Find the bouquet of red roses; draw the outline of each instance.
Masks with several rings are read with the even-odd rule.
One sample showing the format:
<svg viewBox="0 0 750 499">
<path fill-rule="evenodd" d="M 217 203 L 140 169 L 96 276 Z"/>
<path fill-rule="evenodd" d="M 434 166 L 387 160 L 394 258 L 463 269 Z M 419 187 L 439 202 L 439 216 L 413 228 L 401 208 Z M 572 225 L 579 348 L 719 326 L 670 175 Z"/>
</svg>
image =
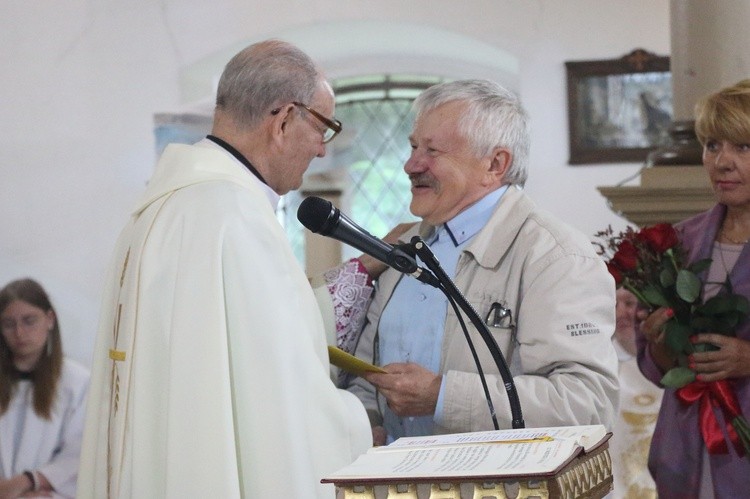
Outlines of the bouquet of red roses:
<svg viewBox="0 0 750 499">
<path fill-rule="evenodd" d="M 673 316 L 665 325 L 665 343 L 677 359 L 676 365 L 665 374 L 660 382 L 665 386 L 679 389 L 676 395 L 687 403 L 701 399 L 701 413 L 706 415 L 704 424 L 711 424 L 711 405 L 721 406 L 736 432 L 733 436 L 750 455 L 750 427 L 742 415 L 734 393 L 727 380 L 710 383 L 696 381 L 695 373 L 688 366 L 688 357 L 691 353 L 715 349 L 711 344 L 693 344 L 689 337 L 702 332 L 711 332 L 733 336 L 738 324 L 745 320 L 750 312 L 750 304 L 746 297 L 733 293 L 729 278 L 722 284 L 722 291 L 708 300 L 702 301 L 702 283 L 698 275 L 710 267 L 711 259 L 700 260 L 685 266 L 685 255 L 674 227 L 665 223 L 643 228 L 639 232 L 630 227 L 615 235 L 611 226 L 595 235 L 604 242 L 594 242 L 599 254 L 605 258 L 607 266 L 618 287 L 622 286 L 632 292 L 643 305 L 650 309 L 665 307 L 672 308 Z M 705 442 L 717 439 L 705 432 L 722 435 L 713 416 L 714 429 L 702 428 Z"/>
</svg>

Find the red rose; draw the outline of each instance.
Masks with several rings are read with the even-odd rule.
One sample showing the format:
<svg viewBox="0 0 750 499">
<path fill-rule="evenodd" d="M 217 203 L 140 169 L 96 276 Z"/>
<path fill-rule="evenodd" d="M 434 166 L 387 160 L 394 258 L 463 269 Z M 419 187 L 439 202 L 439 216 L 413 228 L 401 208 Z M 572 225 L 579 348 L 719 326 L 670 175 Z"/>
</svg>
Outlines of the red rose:
<svg viewBox="0 0 750 499">
<path fill-rule="evenodd" d="M 624 239 L 620 244 L 617 251 L 610 262 L 620 270 L 626 272 L 637 269 L 638 264 L 638 253 L 636 248 L 630 240 Z"/>
<path fill-rule="evenodd" d="M 662 253 L 678 244 L 678 240 L 677 233 L 671 224 L 666 223 L 662 223 L 650 227 L 646 227 L 636 234 L 636 238 L 640 241 L 645 243 L 654 251 L 658 253 Z"/>
<path fill-rule="evenodd" d="M 616 286 L 618 286 L 622 283 L 623 279 L 623 275 L 621 271 L 614 265 L 611 263 L 607 263 L 607 268 L 610 274 L 611 274 L 615 281 Z"/>
</svg>

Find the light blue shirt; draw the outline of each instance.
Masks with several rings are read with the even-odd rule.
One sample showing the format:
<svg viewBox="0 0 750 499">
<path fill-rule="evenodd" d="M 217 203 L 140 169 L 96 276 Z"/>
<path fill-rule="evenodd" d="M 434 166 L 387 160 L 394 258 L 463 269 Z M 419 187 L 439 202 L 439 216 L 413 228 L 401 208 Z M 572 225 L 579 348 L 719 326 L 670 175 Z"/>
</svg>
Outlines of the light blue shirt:
<svg viewBox="0 0 750 499">
<path fill-rule="evenodd" d="M 416 363 L 436 373 L 440 370 L 442 344 L 448 301 L 440 290 L 406 276 L 401 279 L 384 309 L 379 324 L 379 356 L 381 366 L 396 362 L 411 362 Z M 503 186 L 487 195 L 441 226 L 425 241 L 448 276 L 453 279 L 459 257 L 469 242 L 487 223 L 507 186 Z M 399 418 L 386 406 L 384 414 L 384 425 L 390 442 L 403 436 L 432 435 L 434 420 L 440 420 L 442 412 L 443 385 L 440 394 L 434 416 Z"/>
</svg>

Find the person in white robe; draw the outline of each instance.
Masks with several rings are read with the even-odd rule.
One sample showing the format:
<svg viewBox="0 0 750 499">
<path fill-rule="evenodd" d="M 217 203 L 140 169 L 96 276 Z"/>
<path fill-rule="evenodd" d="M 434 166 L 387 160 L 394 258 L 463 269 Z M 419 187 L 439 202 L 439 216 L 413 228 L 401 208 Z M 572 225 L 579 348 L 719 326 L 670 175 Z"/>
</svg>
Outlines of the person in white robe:
<svg viewBox="0 0 750 499">
<path fill-rule="evenodd" d="M 620 287 L 616 293 L 616 327 L 613 343 L 618 354 L 620 385 L 619 409 L 610 445 L 614 484 L 614 489 L 608 498 L 613 499 L 653 499 L 657 497 L 655 484 L 648 469 L 648 454 L 661 402 L 663 390 L 649 381 L 640 371 L 637 364 L 637 350 L 635 336 L 635 325 L 638 300 L 630 291 Z"/>
<path fill-rule="evenodd" d="M 89 374 L 87 369 L 73 360 L 64 358 L 60 333 L 56 313 L 45 290 L 39 283 L 31 279 L 20 279 L 8 283 L 0 292 L 0 328 L 2 332 L 0 343 L 0 460 L 0 498 L 35 497 L 73 498 L 75 494 Z"/>
<path fill-rule="evenodd" d="M 326 155 L 326 145 L 342 127 L 333 118 L 334 100 L 331 88 L 308 56 L 288 43 L 270 39 L 245 48 L 228 63 L 219 83 L 212 135 L 194 145 L 168 145 L 119 239 L 106 288 L 92 371 L 92 386 L 85 427 L 79 479 L 79 498 L 208 497 L 237 498 L 334 498 L 334 487 L 319 480 L 349 463 L 373 444 L 366 413 L 357 398 L 335 387 L 330 378 L 323 320 L 310 287 L 273 212 L 280 195 L 300 186 L 303 174 L 313 157 Z"/>
</svg>

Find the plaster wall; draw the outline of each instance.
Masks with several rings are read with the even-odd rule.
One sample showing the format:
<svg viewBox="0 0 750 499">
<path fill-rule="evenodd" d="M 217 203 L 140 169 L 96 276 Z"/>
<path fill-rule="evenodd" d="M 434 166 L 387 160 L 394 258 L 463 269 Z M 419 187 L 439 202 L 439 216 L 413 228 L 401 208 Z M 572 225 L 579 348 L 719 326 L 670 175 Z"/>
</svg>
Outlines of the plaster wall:
<svg viewBox="0 0 750 499">
<path fill-rule="evenodd" d="M 441 0 L 304 0 L 243 2 L 235 0 L 130 0 L 69 0 L 63 3 L 46 0 L 4 0 L 0 5 L 0 108 L 3 114 L 0 123 L 0 284 L 24 276 L 34 277 L 47 288 L 58 310 L 67 354 L 89 364 L 105 272 L 115 240 L 154 165 L 153 114 L 193 105 L 204 94 L 214 63 L 250 42 L 272 36 L 287 37 L 312 53 L 332 76 L 380 71 L 431 72 L 439 65 L 452 75 L 498 77 L 519 92 L 532 120 L 531 175 L 526 189 L 541 204 L 589 235 L 608 224 L 623 228 L 625 221 L 611 212 L 595 187 L 614 184 L 638 171 L 640 164 L 568 166 L 567 119 L 564 61 L 620 57 L 638 46 L 659 54 L 669 54 L 669 0 L 465 0 L 461 2 Z M 470 40 L 474 50 L 461 52 L 454 40 Z M 387 26 L 395 26 L 391 36 L 375 38 Z"/>
</svg>

